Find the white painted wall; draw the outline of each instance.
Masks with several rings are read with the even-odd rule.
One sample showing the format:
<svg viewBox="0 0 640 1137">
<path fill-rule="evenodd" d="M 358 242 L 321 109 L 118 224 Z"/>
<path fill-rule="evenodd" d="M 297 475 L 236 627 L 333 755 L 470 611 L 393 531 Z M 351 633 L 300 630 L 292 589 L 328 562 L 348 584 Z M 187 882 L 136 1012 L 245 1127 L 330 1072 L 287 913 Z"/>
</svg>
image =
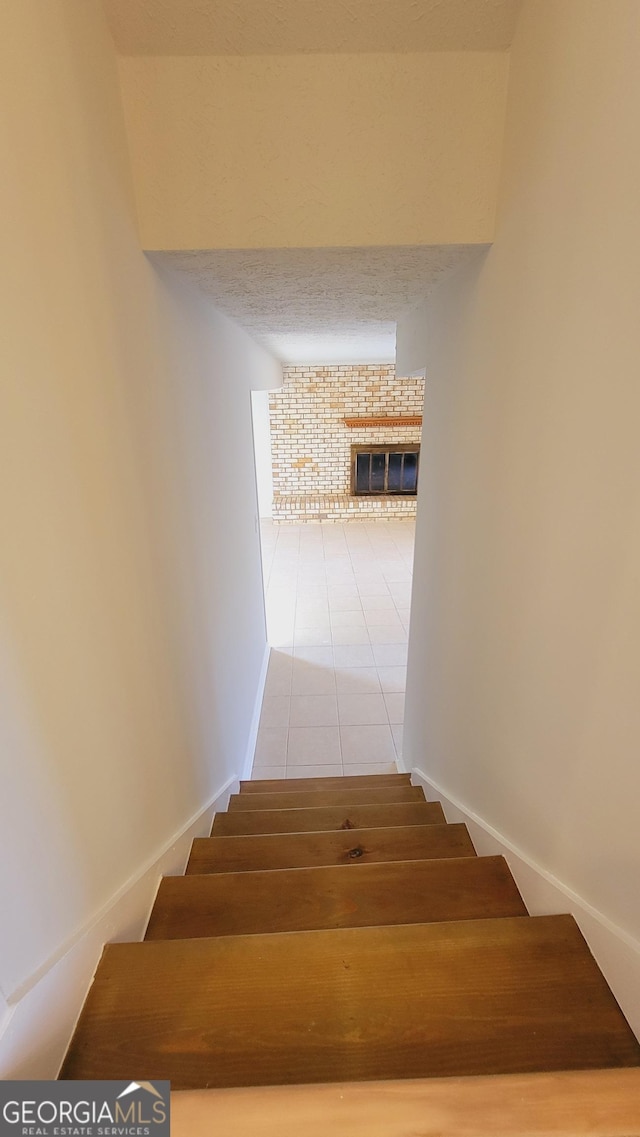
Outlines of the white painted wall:
<svg viewBox="0 0 640 1137">
<path fill-rule="evenodd" d="M 273 476 L 269 411 L 269 391 L 252 391 L 251 398 L 256 476 L 259 516 L 266 519 L 272 518 L 273 488 Z"/>
<path fill-rule="evenodd" d="M 121 57 L 120 68 L 143 245 L 146 249 L 325 248 L 486 242 L 492 239 L 503 129 L 508 63 L 507 52 L 464 52 L 334 55 L 313 53 L 273 55 Z"/>
<path fill-rule="evenodd" d="M 525 0 L 511 58 L 503 174 L 495 243 L 488 254 L 444 284 L 426 309 L 399 331 L 399 366 L 406 371 L 427 364 L 422 473 L 418 514 L 405 733 L 405 762 L 421 769 L 432 784 L 602 918 L 635 955 L 634 987 L 640 990 L 640 843 L 635 815 L 640 794 L 640 597 L 638 313 L 640 309 L 640 150 L 638 143 L 640 8 L 635 0 Z"/>
<path fill-rule="evenodd" d="M 154 267 L 139 250 L 113 49 L 98 0 L 10 0 L 3 8 L 0 144 L 6 159 L 0 184 L 3 236 L 0 443 L 0 628 L 0 913 L 0 985 L 9 1009 L 0 1025 L 0 1076 L 52 1076 L 104 940 L 141 929 L 160 871 L 184 861 L 185 839 L 208 823 L 212 806 L 246 767 L 266 653 L 249 390 L 281 382 L 279 365 L 186 283 Z M 218 475 L 234 459 L 234 493 L 219 494 Z M 57 978 L 72 959 L 71 981 Z M 69 955 L 82 943 L 82 961 Z"/>
</svg>

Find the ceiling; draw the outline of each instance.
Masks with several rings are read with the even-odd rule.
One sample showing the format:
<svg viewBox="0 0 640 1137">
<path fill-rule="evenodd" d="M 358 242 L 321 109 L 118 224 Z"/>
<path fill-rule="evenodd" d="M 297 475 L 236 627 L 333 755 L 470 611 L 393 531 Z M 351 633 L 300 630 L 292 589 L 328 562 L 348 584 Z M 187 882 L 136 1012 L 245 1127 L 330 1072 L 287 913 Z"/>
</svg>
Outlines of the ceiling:
<svg viewBox="0 0 640 1137">
<path fill-rule="evenodd" d="M 522 0 L 102 0 L 118 51 L 125 55 L 266 55 L 301 53 L 391 53 L 445 51 L 504 51 L 510 46 Z"/>
<path fill-rule="evenodd" d="M 431 246 L 340 249 L 212 250 L 149 253 L 152 262 L 182 271 L 212 299 L 218 309 L 233 318 L 278 358 L 288 364 L 394 362 L 396 319 L 417 306 L 449 273 L 487 247 L 476 245 Z"/>
<path fill-rule="evenodd" d="M 151 258 L 188 274 L 222 311 L 233 318 L 280 359 L 288 363 L 379 362 L 395 360 L 395 324 L 400 315 L 417 306 L 450 271 L 479 252 L 480 246 L 444 246 L 353 249 L 210 250 L 154 253 Z M 522 0 L 102 0 L 118 51 L 125 55 L 237 55 L 312 53 L 393 53 L 443 51 L 501 51 L 509 49 Z"/>
</svg>

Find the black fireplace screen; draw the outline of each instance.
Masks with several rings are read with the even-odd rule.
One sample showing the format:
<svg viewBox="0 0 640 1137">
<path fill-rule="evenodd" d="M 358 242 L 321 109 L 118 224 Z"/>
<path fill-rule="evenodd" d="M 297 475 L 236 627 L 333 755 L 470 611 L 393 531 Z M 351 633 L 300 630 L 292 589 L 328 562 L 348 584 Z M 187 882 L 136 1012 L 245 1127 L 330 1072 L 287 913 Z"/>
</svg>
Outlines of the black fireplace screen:
<svg viewBox="0 0 640 1137">
<path fill-rule="evenodd" d="M 398 445 L 352 446 L 352 493 L 356 495 L 416 495 L 417 487 L 420 445 Z"/>
</svg>

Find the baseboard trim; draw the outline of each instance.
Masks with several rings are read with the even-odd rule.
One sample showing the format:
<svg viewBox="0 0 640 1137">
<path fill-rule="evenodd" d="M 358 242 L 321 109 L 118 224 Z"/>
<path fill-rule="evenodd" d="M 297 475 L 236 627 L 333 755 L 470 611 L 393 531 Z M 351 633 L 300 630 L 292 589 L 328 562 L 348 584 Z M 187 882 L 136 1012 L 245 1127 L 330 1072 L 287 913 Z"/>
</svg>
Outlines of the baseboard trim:
<svg viewBox="0 0 640 1137">
<path fill-rule="evenodd" d="M 591 905 L 582 897 L 542 867 L 487 822 L 418 768 L 411 769 L 412 782 L 422 786 L 428 800 L 441 800 L 447 822 L 465 822 L 477 852 L 481 855 L 503 855 L 507 861 L 531 915 L 543 915 L 569 912 L 573 915 L 612 991 L 635 1034 L 640 1038 L 640 943 Z"/>
<path fill-rule="evenodd" d="M 184 871 L 192 839 L 209 834 L 214 813 L 226 809 L 230 794 L 238 787 L 238 778 L 234 776 L 226 781 L 204 805 L 113 894 L 107 902 L 64 942 L 56 952 L 21 985 L 5 997 L 7 1012 L 0 1023 L 0 1079 L 21 1078 L 56 1078 L 105 943 L 139 940 L 143 937 L 161 876 L 179 874 Z"/>
<path fill-rule="evenodd" d="M 258 733 L 271 650 L 270 644 L 266 644 L 259 678 L 256 693 L 245 758 L 242 775 L 243 780 L 250 780 L 254 764 Z"/>
</svg>

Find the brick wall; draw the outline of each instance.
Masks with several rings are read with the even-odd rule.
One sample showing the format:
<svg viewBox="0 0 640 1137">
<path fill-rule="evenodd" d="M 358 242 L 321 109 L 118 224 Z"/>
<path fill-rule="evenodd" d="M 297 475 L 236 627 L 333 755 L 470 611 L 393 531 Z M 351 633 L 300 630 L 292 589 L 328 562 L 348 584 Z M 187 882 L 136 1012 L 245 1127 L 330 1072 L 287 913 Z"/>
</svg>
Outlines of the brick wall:
<svg viewBox="0 0 640 1137">
<path fill-rule="evenodd" d="M 394 366 L 376 364 L 284 368 L 284 387 L 269 394 L 274 494 L 273 518 L 278 521 L 328 517 L 338 520 L 370 516 L 415 516 L 416 498 L 387 497 L 377 498 L 351 497 L 351 444 L 383 443 L 398 444 L 420 442 L 421 426 L 367 426 L 352 428 L 345 425 L 344 418 L 422 416 L 424 400 L 424 379 L 396 379 Z"/>
</svg>

